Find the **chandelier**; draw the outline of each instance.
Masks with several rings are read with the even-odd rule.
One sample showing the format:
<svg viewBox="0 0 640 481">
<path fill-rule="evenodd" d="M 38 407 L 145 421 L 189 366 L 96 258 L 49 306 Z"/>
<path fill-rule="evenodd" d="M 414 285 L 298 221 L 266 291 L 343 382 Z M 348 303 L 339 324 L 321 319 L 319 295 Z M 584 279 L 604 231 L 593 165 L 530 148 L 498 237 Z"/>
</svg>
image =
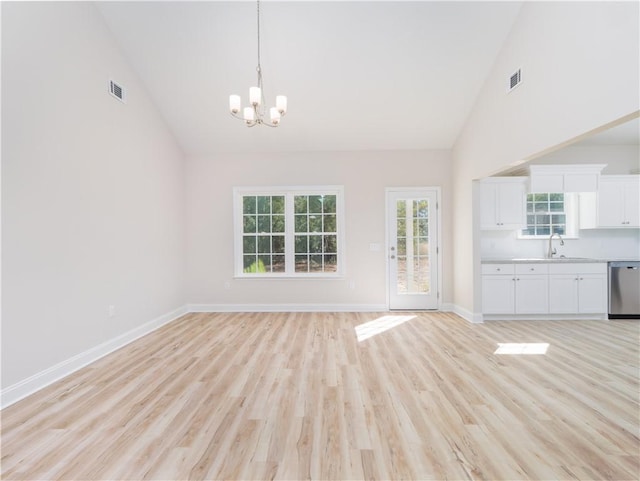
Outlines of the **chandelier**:
<svg viewBox="0 0 640 481">
<path fill-rule="evenodd" d="M 242 117 L 239 113 L 241 109 L 241 97 L 238 95 L 230 95 L 229 100 L 229 106 L 231 115 L 236 118 L 243 120 L 248 127 L 252 127 L 256 125 L 263 125 L 271 127 L 276 127 L 280 124 L 281 117 L 285 115 L 287 110 L 287 97 L 283 95 L 276 95 L 276 106 L 269 109 L 269 119 L 266 119 L 266 113 L 260 57 L 260 1 L 257 0 L 257 59 L 258 61 L 256 69 L 257 73 L 257 86 L 249 88 L 249 102 L 251 106 L 244 107 Z"/>
</svg>

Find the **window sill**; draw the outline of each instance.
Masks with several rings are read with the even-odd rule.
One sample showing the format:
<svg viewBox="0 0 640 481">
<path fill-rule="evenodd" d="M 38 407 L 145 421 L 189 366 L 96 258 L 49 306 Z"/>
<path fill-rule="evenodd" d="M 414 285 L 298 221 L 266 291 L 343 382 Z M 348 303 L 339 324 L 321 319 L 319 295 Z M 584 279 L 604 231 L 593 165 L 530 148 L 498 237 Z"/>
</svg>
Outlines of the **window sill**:
<svg viewBox="0 0 640 481">
<path fill-rule="evenodd" d="M 342 274 L 263 274 L 261 275 L 234 275 L 233 279 L 236 280 L 344 280 L 345 276 Z"/>
</svg>

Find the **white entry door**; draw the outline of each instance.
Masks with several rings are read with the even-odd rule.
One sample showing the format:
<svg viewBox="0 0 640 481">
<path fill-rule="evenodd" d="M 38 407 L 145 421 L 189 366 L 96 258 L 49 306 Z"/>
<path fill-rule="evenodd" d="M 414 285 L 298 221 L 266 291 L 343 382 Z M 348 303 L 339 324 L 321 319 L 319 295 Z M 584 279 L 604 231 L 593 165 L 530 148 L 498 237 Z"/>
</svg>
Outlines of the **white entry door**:
<svg viewBox="0 0 640 481">
<path fill-rule="evenodd" d="M 408 310 L 438 309 L 438 217 L 437 213 L 438 189 L 410 190 L 399 190 L 387 189 L 387 195 L 388 265 L 389 309 Z"/>
</svg>

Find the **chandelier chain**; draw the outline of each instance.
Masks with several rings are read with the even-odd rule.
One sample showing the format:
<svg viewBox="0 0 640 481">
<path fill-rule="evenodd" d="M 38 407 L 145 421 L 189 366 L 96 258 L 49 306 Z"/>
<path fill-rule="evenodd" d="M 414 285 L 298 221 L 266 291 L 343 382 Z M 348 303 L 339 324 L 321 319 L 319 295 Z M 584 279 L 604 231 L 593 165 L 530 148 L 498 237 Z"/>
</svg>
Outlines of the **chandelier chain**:
<svg viewBox="0 0 640 481">
<path fill-rule="evenodd" d="M 261 1 L 257 0 L 257 53 L 258 61 L 257 70 L 260 74 L 261 70 L 261 61 L 260 40 L 260 2 Z"/>
</svg>

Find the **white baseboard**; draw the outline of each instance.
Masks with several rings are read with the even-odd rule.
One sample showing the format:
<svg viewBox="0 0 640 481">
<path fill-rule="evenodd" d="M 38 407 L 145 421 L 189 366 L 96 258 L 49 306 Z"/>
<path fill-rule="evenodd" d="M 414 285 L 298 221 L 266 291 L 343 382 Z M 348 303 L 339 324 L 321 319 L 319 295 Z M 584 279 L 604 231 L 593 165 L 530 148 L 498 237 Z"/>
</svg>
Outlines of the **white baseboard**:
<svg viewBox="0 0 640 481">
<path fill-rule="evenodd" d="M 502 320 L 511 321 L 538 321 L 536 320 L 545 321 L 572 320 L 601 320 L 608 321 L 608 314 L 573 314 L 569 315 L 549 314 L 541 314 L 537 315 L 531 314 L 522 314 L 500 315 L 484 314 L 484 320 L 491 321 L 498 321 Z"/>
<path fill-rule="evenodd" d="M 453 312 L 464 319 L 471 323 L 483 323 L 483 315 L 480 313 L 474 313 L 458 305 L 453 304 L 451 310 Z"/>
<path fill-rule="evenodd" d="M 189 304 L 187 308 L 189 312 L 388 312 L 388 307 L 384 304 Z"/>
<path fill-rule="evenodd" d="M 125 333 L 76 355 L 51 367 L 0 391 L 0 410 L 63 378 L 147 334 L 174 320 L 188 312 L 187 307 L 183 306 L 174 310 Z"/>
</svg>

